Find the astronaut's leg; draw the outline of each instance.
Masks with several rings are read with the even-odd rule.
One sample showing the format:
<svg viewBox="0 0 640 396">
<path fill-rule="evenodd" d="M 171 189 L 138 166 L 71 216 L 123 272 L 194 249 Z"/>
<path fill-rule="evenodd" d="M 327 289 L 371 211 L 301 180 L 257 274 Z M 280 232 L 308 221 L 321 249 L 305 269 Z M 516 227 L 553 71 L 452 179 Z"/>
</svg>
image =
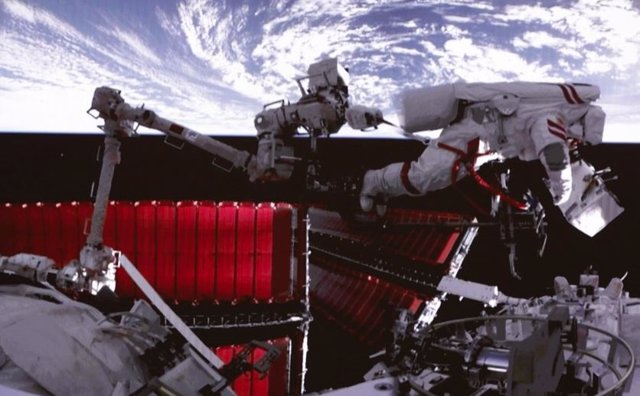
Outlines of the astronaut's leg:
<svg viewBox="0 0 640 396">
<path fill-rule="evenodd" d="M 467 153 L 469 149 L 469 143 L 479 137 L 482 127 L 469 119 L 465 119 L 460 122 L 444 129 L 439 138 L 431 142 L 416 161 L 409 161 L 402 163 L 395 163 L 381 169 L 369 171 L 365 174 L 360 202 L 363 210 L 367 211 L 371 209 L 376 201 L 384 201 L 389 198 L 404 195 L 418 196 L 447 187 L 465 175 L 466 171 L 462 165 L 456 173 L 453 169 L 460 157 L 460 152 Z"/>
</svg>

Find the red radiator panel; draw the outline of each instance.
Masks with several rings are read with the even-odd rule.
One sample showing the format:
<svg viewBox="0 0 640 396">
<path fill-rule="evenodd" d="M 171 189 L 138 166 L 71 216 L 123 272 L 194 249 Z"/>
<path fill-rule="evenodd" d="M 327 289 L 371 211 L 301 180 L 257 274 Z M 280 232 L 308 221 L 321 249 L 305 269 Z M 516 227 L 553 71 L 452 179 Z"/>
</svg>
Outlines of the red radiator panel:
<svg viewBox="0 0 640 396">
<path fill-rule="evenodd" d="M 217 249 L 218 255 L 216 281 L 216 295 L 219 299 L 230 300 L 234 298 L 235 267 L 236 251 L 236 228 L 237 208 L 235 203 L 231 202 L 222 202 L 218 209 Z"/>
<path fill-rule="evenodd" d="M 272 204 L 259 204 L 257 211 L 256 238 L 255 295 L 258 300 L 266 300 L 272 297 L 272 283 L 271 285 L 272 269 L 273 241 L 273 218 L 274 212 Z"/>
<path fill-rule="evenodd" d="M 141 273 L 152 285 L 156 286 L 156 250 L 158 246 L 156 239 L 156 202 L 137 202 L 134 206 L 136 207 L 135 228 L 136 239 L 135 252 L 136 261 L 134 262 Z M 136 297 L 141 298 L 142 294 L 137 290 Z"/>
<path fill-rule="evenodd" d="M 276 206 L 276 210 L 274 215 L 273 234 L 278 237 L 273 239 L 273 251 L 272 268 L 273 274 L 278 276 L 272 276 L 272 295 L 276 297 L 286 297 L 290 295 L 291 276 L 292 272 L 291 267 L 291 259 L 293 251 L 292 236 L 292 208 L 290 205 L 281 203 Z"/>
<path fill-rule="evenodd" d="M 143 201 L 139 202 L 110 202 L 104 227 L 104 243 L 126 255 L 164 298 L 177 301 L 255 299 L 265 301 L 273 299 L 288 299 L 292 297 L 292 275 L 293 252 L 293 208 L 287 204 L 263 204 L 224 202 L 217 205 L 211 202 L 169 202 Z M 8 255 L 24 252 L 44 255 L 53 259 L 59 267 L 77 257 L 87 238 L 83 231 L 88 230 L 93 204 L 72 202 L 56 204 L 0 205 L 0 254 Z M 117 293 L 124 297 L 141 297 L 126 273 L 117 271 Z"/>
<path fill-rule="evenodd" d="M 369 345 L 377 347 L 382 345 L 383 336 L 391 327 L 395 310 L 399 308 L 408 309 L 415 309 L 415 305 L 423 302 L 428 296 L 419 294 L 378 278 L 345 268 L 338 267 L 317 257 L 313 259 L 320 265 L 311 265 L 311 287 L 314 306 L 344 329 Z"/>
<path fill-rule="evenodd" d="M 17 235 L 16 229 L 18 221 L 19 206 L 6 203 L 0 209 L 0 254 L 5 256 L 13 254 L 19 250 L 16 239 Z"/>
<path fill-rule="evenodd" d="M 26 220 L 30 225 L 30 235 L 28 248 L 27 252 L 33 252 L 42 256 L 46 250 L 45 243 L 45 234 L 43 216 L 43 204 L 38 203 L 31 206 L 26 212 Z"/>
<path fill-rule="evenodd" d="M 114 201 L 110 201 L 107 211 L 103 232 L 103 241 L 104 245 L 109 246 L 117 246 L 116 221 L 116 204 Z"/>
<path fill-rule="evenodd" d="M 382 230 L 375 225 L 375 218 L 367 219 L 372 222 L 371 226 L 349 222 L 342 219 L 338 213 L 321 209 L 313 208 L 309 212 L 313 233 L 349 239 L 366 246 L 378 249 L 383 253 L 391 254 L 428 265 L 441 265 L 446 263 L 455 244 L 459 240 L 460 234 L 454 227 L 446 228 L 437 226 L 443 223 L 459 223 L 469 220 L 459 214 L 419 210 L 389 209 L 386 218 L 389 225 L 388 229 Z M 396 223 L 400 227 L 393 227 Z"/>
<path fill-rule="evenodd" d="M 251 386 L 251 396 L 264 395 L 269 395 L 269 381 L 270 375 L 265 376 L 264 378 L 260 378 L 260 374 L 253 373 L 253 376 Z M 253 362 L 259 361 L 259 359 L 263 356 L 265 352 L 259 349 L 255 349 L 252 356 Z"/>
<path fill-rule="evenodd" d="M 176 237 L 177 249 L 177 256 L 174 268 L 179 268 L 180 273 L 175 277 L 176 281 L 176 299 L 183 301 L 187 301 L 196 299 L 196 270 L 198 259 L 197 232 L 198 207 L 196 202 L 178 202 L 176 208 L 177 233 Z"/>
<path fill-rule="evenodd" d="M 254 297 L 255 248 L 256 232 L 256 209 L 254 203 L 242 203 L 238 208 L 237 241 L 236 270 L 236 298 L 241 300 Z"/>
<path fill-rule="evenodd" d="M 61 226 L 61 221 L 59 208 L 61 204 L 52 204 L 50 203 L 43 206 L 43 211 L 44 227 L 47 232 L 47 237 L 45 241 L 45 249 L 42 254 L 49 257 L 63 257 L 63 251 L 62 247 L 65 234 Z M 59 265 L 63 265 L 67 263 L 56 263 Z"/>
<path fill-rule="evenodd" d="M 185 280 L 185 274 L 188 281 L 191 277 L 188 270 L 194 265 L 192 259 L 181 263 L 179 276 L 176 276 L 176 261 L 177 251 L 176 246 L 177 242 L 176 233 L 176 228 L 179 224 L 176 220 L 176 204 L 168 202 L 159 202 L 156 206 L 156 263 L 155 267 L 156 273 L 156 280 L 155 287 L 159 294 L 166 299 L 176 299 L 176 284 Z M 184 265 L 186 272 L 181 271 Z"/>
<path fill-rule="evenodd" d="M 210 300 L 214 298 L 215 292 L 216 261 L 217 253 L 216 239 L 217 221 L 217 208 L 214 202 L 201 202 L 198 208 L 197 217 L 197 230 L 196 235 L 197 255 L 196 270 L 197 274 L 196 279 L 196 298 L 200 300 Z"/>
<path fill-rule="evenodd" d="M 29 238 L 30 240 L 30 226 L 28 222 L 28 218 L 27 213 L 32 209 L 26 204 L 16 207 L 15 216 L 16 223 L 15 226 L 15 251 L 9 253 L 12 254 L 24 252 L 29 252 L 31 248 Z"/>
<path fill-rule="evenodd" d="M 289 355 L 291 354 L 293 345 L 290 338 L 280 338 L 269 342 L 281 350 L 280 356 L 275 360 L 266 376 L 262 380 L 256 372 L 246 373 L 235 380 L 232 385 L 233 390 L 240 396 L 279 396 L 289 394 L 297 394 L 301 391 L 288 389 L 292 378 L 288 376 L 299 375 L 300 368 L 296 367 L 292 367 L 291 373 L 288 369 Z M 241 351 L 243 347 L 242 345 L 230 345 L 219 347 L 212 349 L 225 364 L 231 361 L 235 355 Z M 252 355 L 252 363 L 260 359 L 264 354 L 263 350 L 255 349 Z"/>
<path fill-rule="evenodd" d="M 136 213 L 137 208 L 132 202 L 117 202 L 109 208 L 110 212 L 107 213 L 107 224 L 111 223 L 109 219 L 111 216 L 115 221 L 114 229 L 115 238 L 112 247 L 121 251 L 135 264 L 137 261 Z M 116 272 L 116 294 L 123 296 L 132 297 L 135 293 L 135 287 L 131 279 L 126 272 L 120 270 Z"/>
<path fill-rule="evenodd" d="M 62 253 L 61 257 L 53 258 L 59 267 L 64 266 L 68 261 L 79 258 L 79 252 L 84 244 L 83 236 L 83 231 L 80 218 L 79 219 L 78 204 L 74 202 L 72 203 L 62 204 L 60 207 L 60 214 L 62 229 L 65 236 L 62 241 L 61 245 L 62 249 Z"/>
</svg>

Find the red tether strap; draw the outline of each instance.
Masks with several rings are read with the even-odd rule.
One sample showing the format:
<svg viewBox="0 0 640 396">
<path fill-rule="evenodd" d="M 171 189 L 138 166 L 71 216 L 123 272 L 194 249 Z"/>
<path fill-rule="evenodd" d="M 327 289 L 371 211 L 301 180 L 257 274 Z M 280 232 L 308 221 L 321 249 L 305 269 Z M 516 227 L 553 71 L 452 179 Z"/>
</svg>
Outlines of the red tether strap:
<svg viewBox="0 0 640 396">
<path fill-rule="evenodd" d="M 490 154 L 490 152 L 478 153 L 479 145 L 479 138 L 475 138 L 468 143 L 467 152 L 452 146 L 439 142 L 438 147 L 452 152 L 459 155 L 452 167 L 451 180 L 454 186 L 462 163 L 478 185 L 488 191 L 493 195 L 498 196 L 508 204 L 516 209 L 523 210 L 527 208 L 527 204 L 511 197 L 501 190 L 501 189 L 490 184 L 477 173 L 474 167 L 476 160 L 478 157 Z M 475 209 L 486 213 L 486 211 L 479 208 L 476 203 L 467 199 Z"/>
<path fill-rule="evenodd" d="M 408 192 L 415 195 L 419 195 L 421 193 L 420 192 L 410 181 L 408 174 L 409 171 L 411 166 L 411 162 L 407 161 L 408 162 L 404 162 L 401 170 L 401 174 L 400 174 L 403 185 Z"/>
</svg>

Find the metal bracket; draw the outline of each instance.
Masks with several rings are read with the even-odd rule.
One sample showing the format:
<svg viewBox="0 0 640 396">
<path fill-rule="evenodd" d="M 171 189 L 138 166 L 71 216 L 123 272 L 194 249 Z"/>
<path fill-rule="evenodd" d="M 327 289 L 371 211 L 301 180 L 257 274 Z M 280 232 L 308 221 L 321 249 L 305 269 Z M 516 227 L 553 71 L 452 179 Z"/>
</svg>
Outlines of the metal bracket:
<svg viewBox="0 0 640 396">
<path fill-rule="evenodd" d="M 165 135 L 164 143 L 176 149 L 180 150 L 184 147 L 185 143 L 185 142 L 179 139 L 173 137 L 169 135 Z M 174 143 L 174 141 L 178 142 L 180 143 Z"/>
<path fill-rule="evenodd" d="M 214 157 L 212 161 L 212 165 L 221 170 L 227 173 L 229 173 L 233 170 L 234 166 L 232 162 L 222 159 L 219 157 Z M 229 164 L 228 166 L 224 166 L 224 163 L 219 163 L 220 159 L 221 160 Z"/>
</svg>

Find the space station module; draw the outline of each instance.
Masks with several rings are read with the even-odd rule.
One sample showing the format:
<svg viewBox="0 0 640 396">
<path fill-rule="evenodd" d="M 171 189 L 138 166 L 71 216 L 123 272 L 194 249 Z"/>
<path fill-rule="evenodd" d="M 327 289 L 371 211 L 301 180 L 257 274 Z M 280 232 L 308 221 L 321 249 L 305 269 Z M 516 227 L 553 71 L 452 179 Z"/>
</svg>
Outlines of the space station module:
<svg viewBox="0 0 640 396">
<path fill-rule="evenodd" d="M 449 186 L 479 166 L 487 153 L 493 152 L 504 158 L 518 158 L 525 161 L 541 160 L 549 179 L 549 187 L 556 205 L 568 201 L 572 188 L 571 167 L 569 161 L 569 145 L 572 140 L 593 145 L 601 143 L 606 113 L 601 108 L 591 104 L 601 95 L 598 86 L 583 84 L 563 84 L 520 82 L 499 83 L 457 83 L 411 90 L 404 93 L 401 100 L 401 115 L 405 131 L 412 132 L 443 129 L 438 138 L 431 142 L 417 160 L 393 164 L 381 169 L 368 171 L 365 175 L 360 199 L 363 210 L 370 210 L 376 201 L 402 195 L 420 195 Z"/>
</svg>

